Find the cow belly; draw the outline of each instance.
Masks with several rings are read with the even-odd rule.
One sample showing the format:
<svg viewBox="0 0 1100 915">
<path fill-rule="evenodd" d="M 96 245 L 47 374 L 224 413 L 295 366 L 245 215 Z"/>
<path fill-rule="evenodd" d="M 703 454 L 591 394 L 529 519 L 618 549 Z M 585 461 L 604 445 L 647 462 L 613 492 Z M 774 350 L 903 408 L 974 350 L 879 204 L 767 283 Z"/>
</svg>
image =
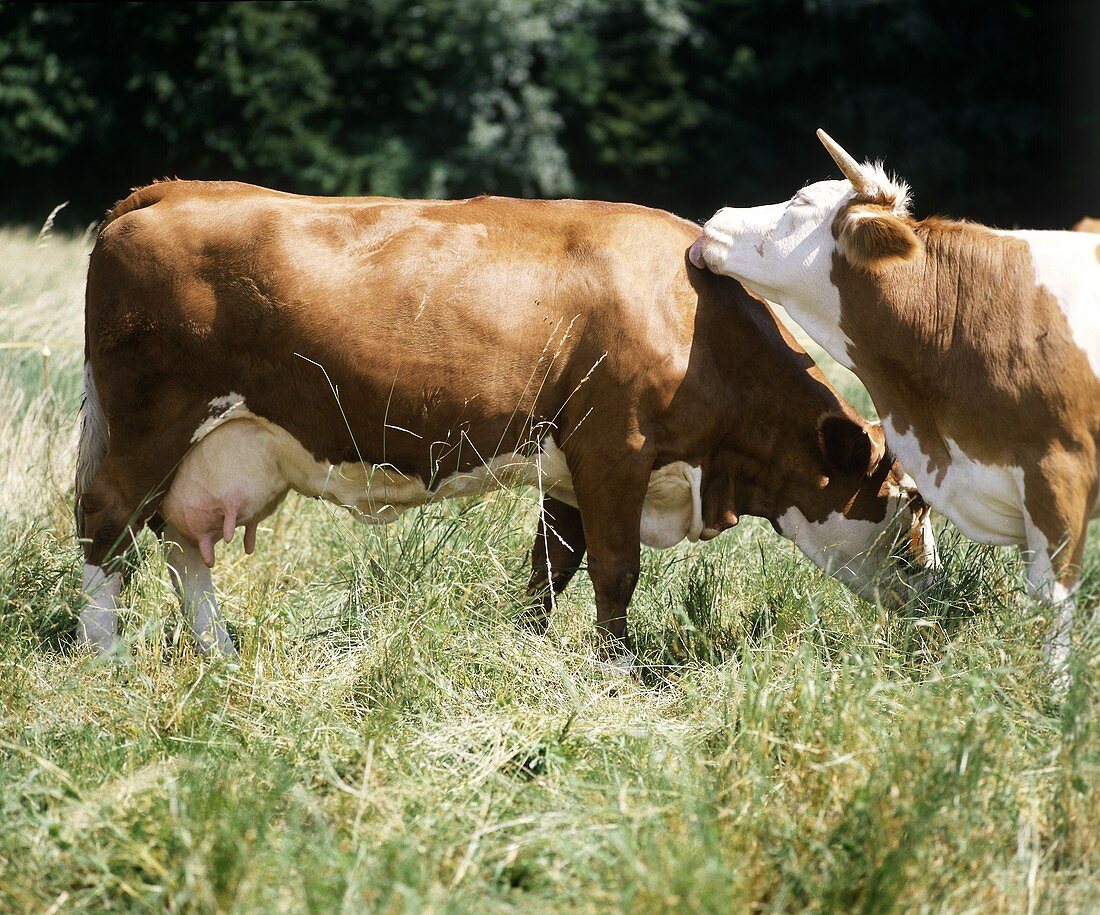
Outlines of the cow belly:
<svg viewBox="0 0 1100 915">
<path fill-rule="evenodd" d="M 656 549 L 667 549 L 686 539 L 692 542 L 698 541 L 704 527 L 701 512 L 701 489 L 702 469 L 678 460 L 658 468 L 651 475 L 642 510 L 639 535 L 641 544 Z M 541 489 L 552 497 L 575 507 L 579 507 L 563 455 L 548 437 L 541 452 L 542 468 Z"/>
<path fill-rule="evenodd" d="M 492 460 L 488 466 L 446 478 L 435 492 L 430 491 L 419 477 L 403 474 L 389 467 L 356 462 L 336 465 L 317 461 L 288 431 L 259 417 L 240 411 L 211 428 L 200 429 L 201 436 L 182 461 L 161 509 L 167 521 L 200 544 L 207 536 L 222 533 L 227 517 L 237 524 L 254 525 L 270 514 L 290 489 L 346 507 L 359 519 L 370 523 L 390 523 L 405 511 L 437 498 L 479 494 L 508 482 L 521 482 L 527 467 L 513 455 Z"/>
<path fill-rule="evenodd" d="M 346 507 L 359 519 L 370 523 L 389 523 L 406 510 L 440 499 L 480 495 L 505 486 L 531 485 L 568 504 L 577 505 L 564 455 L 548 435 L 535 455 L 513 453 L 492 458 L 486 465 L 450 475 L 429 490 L 419 476 L 404 475 L 388 467 L 355 462 L 335 465 L 317 461 L 288 431 L 247 411 L 242 400 L 226 400 L 216 406 L 224 411 L 196 431 L 193 446 L 182 461 L 160 510 L 168 522 L 196 543 L 210 542 L 240 526 L 253 527 L 270 514 L 290 489 Z M 643 506 L 639 540 L 649 547 L 668 548 L 684 539 L 697 540 L 703 528 L 700 491 L 702 470 L 681 461 L 654 470 Z"/>
<path fill-rule="evenodd" d="M 926 501 L 958 527 L 965 536 L 979 542 L 997 545 L 1017 545 L 1025 543 L 1026 539 L 1019 468 L 984 464 L 971 458 L 952 441 L 947 439 L 950 457 L 946 470 L 933 464 L 913 433 L 898 434 L 888 419 L 883 422 L 888 441 L 905 469 L 913 478 Z"/>
</svg>

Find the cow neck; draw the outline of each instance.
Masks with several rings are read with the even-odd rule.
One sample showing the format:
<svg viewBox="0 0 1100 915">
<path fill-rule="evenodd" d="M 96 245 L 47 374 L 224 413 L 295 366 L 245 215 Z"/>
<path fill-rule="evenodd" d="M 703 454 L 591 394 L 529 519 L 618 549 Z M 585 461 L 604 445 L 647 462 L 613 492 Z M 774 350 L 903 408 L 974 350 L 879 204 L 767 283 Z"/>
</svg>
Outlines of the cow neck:
<svg viewBox="0 0 1100 915">
<path fill-rule="evenodd" d="M 1050 292 L 1038 284 L 1029 245 L 1023 239 L 964 222 L 929 219 L 913 225 L 925 249 L 913 260 L 876 273 L 853 268 L 839 253 L 833 255 L 831 277 L 841 301 L 840 328 L 853 343 L 850 349 L 856 373 L 867 387 L 880 414 L 899 435 L 914 434 L 928 460 L 928 469 L 941 481 L 951 460 L 949 440 L 974 460 L 988 465 L 1017 466 L 1021 453 L 1055 437 L 1095 442 L 1100 426 L 1100 384 L 1092 373 L 1086 355 L 1076 344 L 1064 314 Z"/>
<path fill-rule="evenodd" d="M 882 522 L 887 506 L 882 497 L 898 483 L 894 457 L 889 451 L 867 474 L 841 473 L 828 468 L 819 444 L 816 424 L 782 420 L 772 428 L 772 435 L 740 438 L 733 446 L 734 484 L 741 513 L 775 519 L 794 507 L 810 522 L 823 522 L 831 516 L 841 514 L 852 520 Z M 820 399 L 813 406 L 827 413 L 843 413 L 858 421 L 858 417 L 823 382 Z M 761 428 L 769 421 L 762 416 L 760 422 L 749 427 Z M 835 409 L 825 407 L 830 400 L 837 404 Z"/>
<path fill-rule="evenodd" d="M 818 440 L 818 424 L 825 415 L 838 414 L 864 422 L 827 382 L 818 367 L 768 306 L 752 299 L 737 282 L 721 277 L 696 286 L 700 293 L 695 339 L 705 341 L 714 365 L 707 368 L 708 376 L 725 384 L 716 393 L 712 439 L 704 483 L 727 475 L 737 513 L 775 519 L 794 506 L 809 520 L 820 522 L 837 511 L 862 520 L 881 521 L 886 508 L 878 496 L 893 461 L 885 459 L 868 478 L 829 474 Z"/>
</svg>

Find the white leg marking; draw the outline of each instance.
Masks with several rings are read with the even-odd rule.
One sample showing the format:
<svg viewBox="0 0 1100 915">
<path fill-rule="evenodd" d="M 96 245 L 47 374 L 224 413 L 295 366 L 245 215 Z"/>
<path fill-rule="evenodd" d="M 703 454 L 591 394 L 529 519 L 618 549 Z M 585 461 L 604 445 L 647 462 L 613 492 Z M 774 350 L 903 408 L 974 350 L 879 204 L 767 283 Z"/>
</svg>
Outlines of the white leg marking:
<svg viewBox="0 0 1100 915">
<path fill-rule="evenodd" d="M 637 657 L 631 652 L 624 652 L 607 659 L 593 659 L 593 663 L 596 669 L 607 675 L 614 677 L 627 677 L 633 674 L 637 666 Z"/>
<path fill-rule="evenodd" d="M 1052 549 L 1047 539 L 1025 511 L 1024 516 L 1027 539 L 1027 554 L 1025 558 L 1028 591 L 1031 596 L 1053 608 L 1055 616 L 1044 641 L 1044 653 L 1049 667 L 1060 685 L 1065 685 L 1070 650 L 1074 611 L 1076 607 L 1075 597 L 1076 585 L 1071 589 L 1058 582 L 1053 565 L 1053 552 L 1057 552 L 1057 547 Z"/>
<path fill-rule="evenodd" d="M 99 566 L 85 564 L 83 568 L 83 591 L 87 600 L 79 618 L 79 642 L 99 654 L 107 654 L 115 648 L 118 624 L 117 610 L 122 584 L 122 575 L 118 572 L 108 574 Z"/>
<path fill-rule="evenodd" d="M 238 653 L 221 619 L 209 567 L 204 562 L 199 547 L 186 539 L 170 525 L 165 528 L 164 536 L 167 547 L 167 562 L 173 582 L 180 596 L 183 611 L 191 623 L 193 633 L 199 651 L 204 654 L 212 652 L 228 658 L 238 658 Z"/>
</svg>

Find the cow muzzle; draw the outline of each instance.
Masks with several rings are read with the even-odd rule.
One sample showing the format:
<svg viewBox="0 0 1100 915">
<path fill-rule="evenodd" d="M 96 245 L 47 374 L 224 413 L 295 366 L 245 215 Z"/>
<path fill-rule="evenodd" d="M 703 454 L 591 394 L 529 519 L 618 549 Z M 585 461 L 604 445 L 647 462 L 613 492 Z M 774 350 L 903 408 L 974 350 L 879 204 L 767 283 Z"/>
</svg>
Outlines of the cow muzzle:
<svg viewBox="0 0 1100 915">
<path fill-rule="evenodd" d="M 705 235 L 700 235 L 688 250 L 688 259 L 693 266 L 699 269 L 706 269 L 706 264 L 703 258 L 703 247 L 706 240 Z"/>
<path fill-rule="evenodd" d="M 896 558 L 902 603 L 927 591 L 938 583 L 942 575 L 942 566 L 932 526 L 931 509 L 920 496 L 914 493 L 909 504 L 909 528 L 906 536 L 897 543 Z"/>
</svg>

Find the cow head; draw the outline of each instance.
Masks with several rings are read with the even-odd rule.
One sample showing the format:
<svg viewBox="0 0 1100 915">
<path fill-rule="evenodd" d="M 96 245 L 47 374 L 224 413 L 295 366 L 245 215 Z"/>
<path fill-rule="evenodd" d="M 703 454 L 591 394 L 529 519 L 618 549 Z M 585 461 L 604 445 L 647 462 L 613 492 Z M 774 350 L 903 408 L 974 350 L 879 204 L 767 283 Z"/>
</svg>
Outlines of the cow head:
<svg viewBox="0 0 1100 915">
<path fill-rule="evenodd" d="M 821 181 L 802 188 L 787 202 L 756 207 L 720 209 L 705 225 L 703 234 L 692 246 L 688 255 L 694 266 L 737 279 L 758 296 L 780 304 L 837 360 L 851 369 L 847 339 L 840 325 L 841 298 L 831 280 L 834 253 L 844 257 L 854 268 L 879 272 L 918 256 L 922 248 L 908 213 L 909 191 L 906 184 L 887 175 L 881 165 L 859 164 L 822 130 L 817 134 L 843 172 L 846 180 Z"/>
<path fill-rule="evenodd" d="M 881 425 L 838 413 L 828 413 L 818 423 L 819 471 L 789 485 L 785 494 L 791 505 L 777 507 L 772 523 L 781 534 L 794 542 L 819 566 L 866 599 L 897 605 L 922 588 L 940 566 L 928 507 L 885 444 Z"/>
</svg>

